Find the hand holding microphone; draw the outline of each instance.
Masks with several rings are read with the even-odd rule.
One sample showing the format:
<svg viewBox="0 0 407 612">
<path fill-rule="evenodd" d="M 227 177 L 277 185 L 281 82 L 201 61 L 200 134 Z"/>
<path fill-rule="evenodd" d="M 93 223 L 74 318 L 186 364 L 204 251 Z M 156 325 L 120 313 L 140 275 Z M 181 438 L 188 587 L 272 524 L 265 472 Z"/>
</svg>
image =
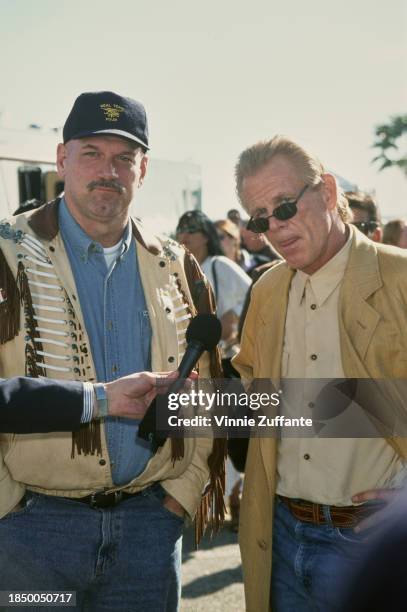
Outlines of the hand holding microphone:
<svg viewBox="0 0 407 612">
<path fill-rule="evenodd" d="M 189 376 L 204 352 L 213 350 L 217 345 L 221 337 L 221 322 L 215 315 L 209 314 L 200 314 L 190 320 L 186 333 L 186 337 L 187 347 L 177 370 L 179 377 L 170 385 L 166 394 L 167 396 L 171 393 L 177 393 L 183 388 L 185 381 Z M 139 430 L 138 435 L 144 439 L 149 440 L 156 436 L 156 401 L 154 400 L 149 407 L 144 417 L 139 426 Z M 158 444 L 162 444 L 165 441 L 155 439 Z"/>
</svg>

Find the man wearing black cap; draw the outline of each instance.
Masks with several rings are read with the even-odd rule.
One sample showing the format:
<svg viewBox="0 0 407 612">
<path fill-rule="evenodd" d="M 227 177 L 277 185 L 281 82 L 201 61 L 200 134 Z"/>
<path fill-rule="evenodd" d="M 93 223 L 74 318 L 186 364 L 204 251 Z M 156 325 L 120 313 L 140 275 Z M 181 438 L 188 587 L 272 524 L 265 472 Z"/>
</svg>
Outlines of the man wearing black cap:
<svg viewBox="0 0 407 612">
<path fill-rule="evenodd" d="M 0 224 L 0 344 L 0 375 L 8 377 L 24 374 L 93 382 L 114 380 L 135 371 L 174 371 L 185 349 L 185 332 L 191 315 L 211 310 L 212 300 L 196 263 L 177 243 L 148 236 L 140 224 L 129 218 L 129 206 L 147 171 L 148 130 L 145 110 L 140 103 L 111 92 L 82 93 L 77 99 L 63 129 L 64 143 L 57 147 L 57 170 L 66 183 L 64 196 L 30 213 Z M 107 417 L 101 424 L 98 420 L 71 434 L 0 436 L 0 590 L 69 590 L 77 592 L 77 609 L 114 611 L 177 610 L 179 595 L 179 569 L 183 518 L 194 516 L 210 474 L 209 494 L 221 500 L 220 487 L 224 454 L 223 442 L 197 439 L 167 440 L 160 447 L 152 434 L 147 440 L 138 436 L 139 422 Z M 218 375 L 216 356 L 200 362 L 200 375 Z M 104 386 L 95 386 L 100 404 L 105 402 Z M 202 526 L 207 514 L 199 511 Z M 212 500 L 206 497 L 203 508 Z"/>
</svg>

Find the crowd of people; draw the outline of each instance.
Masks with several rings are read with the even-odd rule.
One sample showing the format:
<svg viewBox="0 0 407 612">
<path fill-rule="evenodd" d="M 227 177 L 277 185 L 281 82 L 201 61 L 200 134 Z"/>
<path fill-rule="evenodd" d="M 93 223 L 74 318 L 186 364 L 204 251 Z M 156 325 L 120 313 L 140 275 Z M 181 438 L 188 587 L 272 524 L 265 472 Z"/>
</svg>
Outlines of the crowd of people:
<svg viewBox="0 0 407 612">
<path fill-rule="evenodd" d="M 8 380 L 0 388 L 0 399 L 34 423 L 15 436 L 20 426 L 9 411 L 0 439 L 0 591 L 76 591 L 76 609 L 94 612 L 175 612 L 179 609 L 182 532 L 186 522 L 194 520 L 197 543 L 209 521 L 217 529 L 224 519 L 224 483 L 228 441 L 223 437 L 164 436 L 157 431 L 157 388 L 149 371 L 169 385 L 188 348 L 188 322 L 198 314 L 218 314 L 222 329 L 220 347 L 206 352 L 196 364 L 199 378 L 241 378 L 249 394 L 260 381 L 270 381 L 289 402 L 285 406 L 318 425 L 309 436 L 253 436 L 243 442 L 244 460 L 226 466 L 227 497 L 240 542 L 247 612 L 348 612 L 373 599 L 366 580 L 357 592 L 345 588 L 363 565 L 369 538 L 388 521 L 387 506 L 393 503 L 406 475 L 407 439 L 390 431 L 379 412 L 394 413 L 395 421 L 405 420 L 405 394 L 390 382 L 407 380 L 407 259 L 405 222 L 390 222 L 383 230 L 377 205 L 368 193 L 343 193 L 336 180 L 313 154 L 281 135 L 251 145 L 240 154 L 235 170 L 237 196 L 248 219 L 233 208 L 227 218 L 213 222 L 201 211 L 188 211 L 179 218 L 175 240 L 154 236 L 129 215 L 129 208 L 148 171 L 149 138 L 146 111 L 141 103 L 109 91 L 81 93 L 67 117 L 57 152 L 57 167 L 66 189 L 56 200 L 0 223 L 0 359 L 2 376 Z M 361 406 L 376 435 L 321 435 L 320 404 L 331 410 L 329 427 L 342 418 L 342 410 L 335 412 L 325 394 L 317 405 L 307 383 L 324 379 L 345 381 L 346 408 L 355 427 Z M 404 600 L 392 581 L 380 599 L 376 583 L 374 601 L 390 600 L 390 610 L 404 610 Z M 360 380 L 388 382 L 385 395 L 356 393 Z M 40 429 L 35 427 L 34 398 L 47 404 Z M 384 575 L 389 568 L 374 567 L 375 575 Z M 52 421 L 51 406 L 62 415 Z M 242 499 L 240 471 L 245 470 Z"/>
</svg>

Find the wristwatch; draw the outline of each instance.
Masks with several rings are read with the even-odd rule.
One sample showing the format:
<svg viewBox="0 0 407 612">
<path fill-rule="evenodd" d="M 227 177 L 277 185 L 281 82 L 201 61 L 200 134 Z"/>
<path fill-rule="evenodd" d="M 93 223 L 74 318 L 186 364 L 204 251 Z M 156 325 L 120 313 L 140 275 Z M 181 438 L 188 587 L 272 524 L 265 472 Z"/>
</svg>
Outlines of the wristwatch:
<svg viewBox="0 0 407 612">
<path fill-rule="evenodd" d="M 108 402 L 106 390 L 104 383 L 97 383 L 93 385 L 96 398 L 97 410 L 97 414 L 98 418 L 107 417 L 109 413 L 108 406 Z"/>
</svg>

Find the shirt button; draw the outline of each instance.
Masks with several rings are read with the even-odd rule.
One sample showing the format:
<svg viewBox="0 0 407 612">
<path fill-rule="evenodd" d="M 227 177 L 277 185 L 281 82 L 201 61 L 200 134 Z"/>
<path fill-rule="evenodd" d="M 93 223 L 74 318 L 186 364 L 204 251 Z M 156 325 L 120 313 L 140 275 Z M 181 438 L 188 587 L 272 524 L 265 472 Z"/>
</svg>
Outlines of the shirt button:
<svg viewBox="0 0 407 612">
<path fill-rule="evenodd" d="M 51 246 L 50 245 L 49 249 L 51 252 L 55 252 L 55 247 Z"/>
<path fill-rule="evenodd" d="M 308 405 L 309 408 L 314 408 L 315 405 L 314 402 L 309 402 Z"/>
<path fill-rule="evenodd" d="M 164 266 L 165 268 L 165 264 L 166 265 L 164 261 L 160 261 L 159 264 L 159 266 L 163 268 Z"/>
<path fill-rule="evenodd" d="M 311 356 L 311 360 L 313 360 L 313 361 L 317 360 L 317 356 L 316 354 L 312 354 Z"/>
<path fill-rule="evenodd" d="M 266 550 L 267 548 L 267 543 L 262 539 L 258 539 L 257 542 L 258 546 L 263 550 Z"/>
<path fill-rule="evenodd" d="M 117 373 L 118 369 L 118 368 L 115 364 L 114 366 L 113 364 L 112 369 L 113 374 Z"/>
<path fill-rule="evenodd" d="M 176 359 L 172 356 L 171 355 L 168 359 L 169 364 L 170 363 L 173 363 L 175 360 Z"/>
<path fill-rule="evenodd" d="M 168 307 L 166 307 L 165 310 L 166 313 L 171 313 L 171 309 Z"/>
<path fill-rule="evenodd" d="M 306 454 L 305 453 L 303 457 L 305 460 L 309 460 L 310 459 L 310 455 L 307 453 Z"/>
<path fill-rule="evenodd" d="M 315 304 L 311 304 L 310 308 L 313 310 L 315 310 L 317 307 L 317 305 Z"/>
<path fill-rule="evenodd" d="M 113 329 L 113 325 L 112 320 L 109 320 L 107 324 L 107 328 L 109 331 Z"/>
<path fill-rule="evenodd" d="M 99 461 L 99 465 L 104 466 L 106 465 L 106 460 L 102 459 Z"/>
</svg>

